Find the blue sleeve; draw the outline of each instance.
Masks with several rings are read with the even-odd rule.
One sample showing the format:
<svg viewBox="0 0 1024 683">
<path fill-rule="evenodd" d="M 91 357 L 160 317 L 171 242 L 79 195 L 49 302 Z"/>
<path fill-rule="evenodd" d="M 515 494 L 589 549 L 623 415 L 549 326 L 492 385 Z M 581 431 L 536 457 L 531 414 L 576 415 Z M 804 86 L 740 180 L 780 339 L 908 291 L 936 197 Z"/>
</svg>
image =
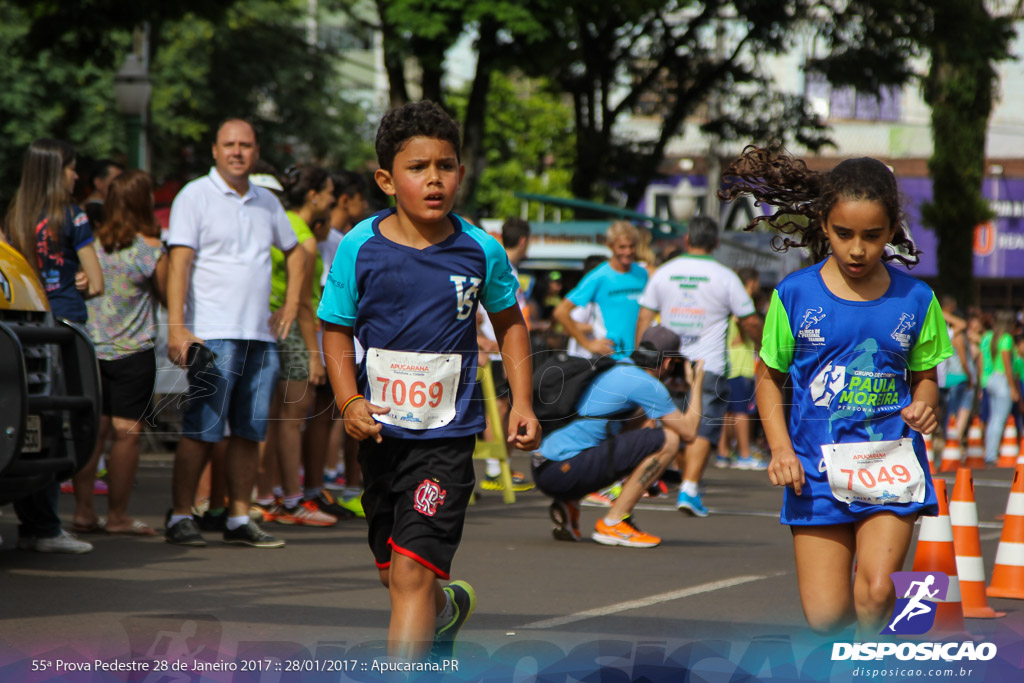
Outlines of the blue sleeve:
<svg viewBox="0 0 1024 683">
<path fill-rule="evenodd" d="M 357 290 L 356 263 L 360 249 L 373 235 L 371 222 L 364 221 L 350 232 L 340 243 L 325 284 L 317 314 L 320 319 L 326 322 L 348 327 L 353 327 L 357 316 L 359 295 Z"/>
<path fill-rule="evenodd" d="M 600 273 L 604 270 L 604 266 L 599 266 L 585 275 L 581 281 L 566 296 L 575 306 L 584 306 L 595 301 L 600 280 Z"/>
<path fill-rule="evenodd" d="M 667 388 L 660 381 L 642 371 L 637 377 L 637 381 L 629 385 L 629 400 L 644 410 L 647 417 L 653 419 L 657 419 L 675 412 L 678 408 L 672 400 Z"/>
<path fill-rule="evenodd" d="M 72 217 L 70 225 L 71 243 L 76 251 L 90 244 L 94 241 L 93 230 L 86 213 L 77 207 L 72 210 Z"/>
<path fill-rule="evenodd" d="M 493 313 L 499 312 L 517 304 L 518 280 L 512 273 L 512 268 L 505 251 L 501 244 L 483 230 L 467 223 L 459 217 L 464 231 L 475 239 L 482 249 L 486 260 L 486 276 L 479 302 L 486 311 Z"/>
</svg>

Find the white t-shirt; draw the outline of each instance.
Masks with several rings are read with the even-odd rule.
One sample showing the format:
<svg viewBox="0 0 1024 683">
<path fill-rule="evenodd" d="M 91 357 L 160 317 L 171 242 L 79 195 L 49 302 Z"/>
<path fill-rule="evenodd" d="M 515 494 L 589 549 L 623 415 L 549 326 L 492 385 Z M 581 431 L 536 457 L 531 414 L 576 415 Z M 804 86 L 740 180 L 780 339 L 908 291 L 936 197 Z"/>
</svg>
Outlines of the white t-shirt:
<svg viewBox="0 0 1024 683">
<path fill-rule="evenodd" d="M 739 278 L 731 269 L 713 260 L 711 256 L 682 255 L 661 266 L 650 279 L 640 300 L 640 305 L 660 313 L 662 324 L 678 334 L 682 340 L 680 352 L 692 360 L 704 359 L 706 371 L 722 375 L 726 369 L 726 337 L 730 313 L 742 318 L 755 312 L 754 304 Z"/>
<path fill-rule="evenodd" d="M 605 337 L 606 332 L 600 308 L 596 303 L 592 302 L 583 306 L 577 306 L 571 310 L 570 317 L 578 323 L 589 325 L 593 328 L 586 336 L 588 340 L 601 339 Z M 596 356 L 584 348 L 570 335 L 566 351 L 571 356 L 588 359 L 592 359 Z"/>
<path fill-rule="evenodd" d="M 325 287 L 329 273 L 339 246 L 345 234 L 336 229 L 331 228 L 325 240 L 318 243 L 318 249 L 324 266 L 320 284 L 321 287 Z"/>
<path fill-rule="evenodd" d="M 478 330 L 481 335 L 491 341 L 496 342 L 496 335 L 489 317 L 485 312 L 481 310 L 481 314 L 478 319 Z M 516 292 L 516 298 L 521 310 L 525 310 L 528 303 L 523 291 L 522 285 Z M 519 274 L 516 266 L 510 264 L 513 279 L 519 280 Z M 500 353 L 494 353 L 489 355 L 492 361 L 501 361 L 502 357 Z"/>
<path fill-rule="evenodd" d="M 175 198 L 171 208 L 168 242 L 170 246 L 185 246 L 196 250 L 185 305 L 185 323 L 195 335 L 203 339 L 245 339 L 271 341 L 276 340 L 269 328 L 271 279 L 271 245 L 287 252 L 297 245 L 297 238 L 279 201 L 270 191 L 252 184 L 244 197 L 229 187 L 214 167 L 210 173 L 187 184 Z"/>
</svg>

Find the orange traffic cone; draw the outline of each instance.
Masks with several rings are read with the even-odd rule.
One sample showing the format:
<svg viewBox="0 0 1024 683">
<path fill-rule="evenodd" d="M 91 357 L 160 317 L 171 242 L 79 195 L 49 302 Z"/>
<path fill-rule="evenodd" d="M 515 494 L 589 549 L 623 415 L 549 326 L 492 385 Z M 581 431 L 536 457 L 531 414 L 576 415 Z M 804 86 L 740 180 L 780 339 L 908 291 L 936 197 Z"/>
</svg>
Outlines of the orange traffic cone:
<svg viewBox="0 0 1024 683">
<path fill-rule="evenodd" d="M 952 438 L 948 438 L 942 452 L 940 472 L 949 472 L 958 470 L 961 467 L 962 453 L 960 442 Z"/>
<path fill-rule="evenodd" d="M 957 473 L 953 494 L 950 504 L 950 516 L 952 527 L 957 569 L 962 599 L 964 616 L 971 618 L 995 618 L 1005 616 L 1006 612 L 997 612 L 988 605 L 985 593 L 985 582 L 984 567 L 980 544 L 977 509 L 973 491 L 973 483 L 970 468 L 960 468 Z"/>
<path fill-rule="evenodd" d="M 965 466 L 972 469 L 985 469 L 985 450 L 983 438 L 982 424 L 979 417 L 975 416 L 972 421 L 968 429 L 966 460 Z"/>
<path fill-rule="evenodd" d="M 933 483 L 939 507 L 939 515 L 935 517 L 928 516 L 922 517 L 912 571 L 933 572 L 943 572 L 949 577 L 949 585 L 945 601 L 936 601 L 935 630 L 951 633 L 961 633 L 965 631 L 964 617 L 958 576 L 953 534 L 944 480 L 936 478 Z"/>
<path fill-rule="evenodd" d="M 1024 465 L 1017 465 L 1003 523 L 1002 533 L 993 571 L 992 581 L 987 590 L 988 597 L 998 597 L 1024 599 Z"/>
<path fill-rule="evenodd" d="M 1005 426 L 999 452 L 999 458 L 997 462 L 997 467 L 1004 468 L 1002 467 L 1011 468 L 1016 466 L 1020 453 L 1020 449 L 1015 421 L 1013 416 L 1009 416 Z"/>
<path fill-rule="evenodd" d="M 937 472 L 934 453 L 933 442 L 933 435 L 930 433 L 923 433 L 923 439 L 926 451 L 926 457 L 928 461 L 931 474 L 936 474 Z"/>
</svg>

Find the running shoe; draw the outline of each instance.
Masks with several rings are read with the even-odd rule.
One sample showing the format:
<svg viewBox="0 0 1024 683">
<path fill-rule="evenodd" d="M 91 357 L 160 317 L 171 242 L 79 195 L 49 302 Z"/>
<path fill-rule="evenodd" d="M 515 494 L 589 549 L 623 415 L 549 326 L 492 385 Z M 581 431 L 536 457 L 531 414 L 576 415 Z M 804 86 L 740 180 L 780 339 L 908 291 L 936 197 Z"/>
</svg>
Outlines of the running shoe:
<svg viewBox="0 0 1024 683">
<path fill-rule="evenodd" d="M 511 471 L 512 492 L 522 492 L 530 490 L 534 488 L 534 483 L 527 481 L 524 474 L 516 471 Z M 500 491 L 504 490 L 504 486 L 499 475 L 494 476 L 486 475 L 480 485 L 483 490 L 494 491 Z"/>
<path fill-rule="evenodd" d="M 716 454 L 713 460 L 713 466 L 718 469 L 727 469 L 732 466 L 730 458 L 722 455 Z"/>
<path fill-rule="evenodd" d="M 708 510 L 704 505 L 700 495 L 692 496 L 680 490 L 677 500 L 677 509 L 685 513 L 695 517 L 706 517 L 708 514 Z"/>
<path fill-rule="evenodd" d="M 258 523 L 275 521 L 276 515 L 281 511 L 281 506 L 274 502 L 265 504 L 254 501 L 250 503 L 249 518 Z"/>
<path fill-rule="evenodd" d="M 293 507 L 280 506 L 274 520 L 277 524 L 322 527 L 334 526 L 338 521 L 337 517 L 321 511 L 313 501 L 306 500 Z"/>
<path fill-rule="evenodd" d="M 164 538 L 165 542 L 175 545 L 189 546 L 194 547 L 202 547 L 206 546 L 206 542 L 203 537 L 195 520 L 191 517 L 187 517 L 166 528 Z"/>
<path fill-rule="evenodd" d="M 587 495 L 583 500 L 589 504 L 604 507 L 610 507 L 621 493 L 622 489 L 621 483 L 615 483 L 617 484 Z"/>
<path fill-rule="evenodd" d="M 94 495 L 108 495 L 109 491 L 108 483 L 101 479 L 95 479 L 93 487 L 93 491 Z M 60 492 L 64 494 L 74 494 L 74 486 L 72 480 L 66 480 L 61 483 L 60 488 Z"/>
<path fill-rule="evenodd" d="M 357 516 L 355 511 L 341 505 L 339 499 L 326 490 L 321 490 L 319 494 L 315 497 L 306 499 L 306 501 L 316 506 L 322 512 L 340 519 L 351 518 Z"/>
<path fill-rule="evenodd" d="M 347 483 L 346 477 L 343 473 L 331 475 L 325 471 L 324 478 L 324 487 L 328 489 L 338 491 L 342 490 L 346 487 Z"/>
<path fill-rule="evenodd" d="M 733 469 L 746 470 L 766 470 L 768 466 L 766 462 L 758 458 L 751 456 L 739 456 L 731 466 Z"/>
<path fill-rule="evenodd" d="M 361 501 L 361 493 L 345 498 L 344 497 L 337 499 L 337 504 L 361 519 L 366 517 Z"/>
<path fill-rule="evenodd" d="M 644 494 L 643 497 L 647 497 L 652 498 L 668 494 L 669 488 L 665 481 L 660 479 L 650 486 Z"/>
<path fill-rule="evenodd" d="M 250 520 L 245 524 L 234 529 L 226 529 L 223 533 L 223 542 L 228 544 L 245 545 L 258 548 L 272 549 L 284 547 L 285 542 L 266 533 L 254 522 Z"/>
<path fill-rule="evenodd" d="M 592 539 L 600 544 L 607 545 L 640 548 L 648 548 L 658 546 L 662 540 L 658 537 L 641 531 L 635 524 L 630 516 L 613 526 L 606 524 L 603 519 L 599 519 L 595 527 L 595 531 L 592 535 Z"/>
<path fill-rule="evenodd" d="M 82 541 L 62 529 L 58 535 L 50 538 L 28 537 L 19 537 L 17 544 L 18 550 L 29 550 L 44 553 L 79 554 L 87 553 L 93 551 L 93 545 L 87 542 Z"/>
<path fill-rule="evenodd" d="M 555 540 L 578 542 L 582 540 L 579 524 L 580 510 L 578 502 L 574 500 L 563 501 L 554 500 L 549 508 L 549 515 L 555 526 L 552 530 L 552 534 Z"/>
<path fill-rule="evenodd" d="M 447 594 L 453 605 L 453 616 L 449 622 L 435 630 L 434 643 L 431 653 L 431 659 L 453 659 L 455 654 L 455 642 L 459 632 L 473 613 L 476 606 L 476 594 L 471 585 L 464 581 L 457 580 L 444 587 L 443 591 Z"/>
</svg>

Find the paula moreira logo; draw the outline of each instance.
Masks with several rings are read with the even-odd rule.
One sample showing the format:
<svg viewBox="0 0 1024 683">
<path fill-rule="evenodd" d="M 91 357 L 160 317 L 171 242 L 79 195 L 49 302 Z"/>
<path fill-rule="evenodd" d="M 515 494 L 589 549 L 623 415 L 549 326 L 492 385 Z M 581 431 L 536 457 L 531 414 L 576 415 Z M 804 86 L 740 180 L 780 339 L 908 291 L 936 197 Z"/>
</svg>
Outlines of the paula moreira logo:
<svg viewBox="0 0 1024 683">
<path fill-rule="evenodd" d="M 946 574 L 938 572 L 896 572 L 890 575 L 897 593 L 892 618 L 880 634 L 921 635 L 933 628 L 936 614 L 936 602 L 945 600 L 949 585 L 949 578 Z"/>
</svg>

